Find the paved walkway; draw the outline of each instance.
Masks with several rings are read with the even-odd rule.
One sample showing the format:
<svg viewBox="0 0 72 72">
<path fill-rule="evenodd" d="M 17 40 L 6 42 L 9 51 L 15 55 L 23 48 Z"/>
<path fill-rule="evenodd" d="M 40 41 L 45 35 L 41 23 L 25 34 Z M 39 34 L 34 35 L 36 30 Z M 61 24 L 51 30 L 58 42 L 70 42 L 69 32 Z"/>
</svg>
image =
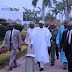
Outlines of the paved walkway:
<svg viewBox="0 0 72 72">
<path fill-rule="evenodd" d="M 69 72 L 67 70 L 63 70 L 63 67 L 61 61 L 60 63 L 60 59 L 56 59 L 55 64 L 54 66 L 50 66 L 50 63 L 46 64 L 44 69 L 45 70 L 41 72 Z M 8 70 L 8 66 L 7 66 L 4 68 L 0 70 L 0 72 L 25 72 L 25 57 L 21 57 L 21 58 L 17 60 L 18 66 L 18 67 L 13 69 L 12 71 L 8 71 L 7 68 Z M 39 69 L 38 65 L 39 64 L 35 63 L 35 72 L 40 72 Z"/>
</svg>

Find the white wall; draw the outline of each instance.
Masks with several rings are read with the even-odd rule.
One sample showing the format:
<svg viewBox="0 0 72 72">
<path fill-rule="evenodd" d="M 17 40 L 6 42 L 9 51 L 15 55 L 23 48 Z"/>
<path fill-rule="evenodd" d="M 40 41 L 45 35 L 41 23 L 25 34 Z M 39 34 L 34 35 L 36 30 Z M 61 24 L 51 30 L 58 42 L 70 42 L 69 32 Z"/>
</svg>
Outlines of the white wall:
<svg viewBox="0 0 72 72">
<path fill-rule="evenodd" d="M 10 19 L 14 21 L 18 19 L 22 21 L 22 25 L 23 23 L 23 12 L 19 11 L 0 11 L 0 18 L 6 19 L 6 20 Z"/>
</svg>

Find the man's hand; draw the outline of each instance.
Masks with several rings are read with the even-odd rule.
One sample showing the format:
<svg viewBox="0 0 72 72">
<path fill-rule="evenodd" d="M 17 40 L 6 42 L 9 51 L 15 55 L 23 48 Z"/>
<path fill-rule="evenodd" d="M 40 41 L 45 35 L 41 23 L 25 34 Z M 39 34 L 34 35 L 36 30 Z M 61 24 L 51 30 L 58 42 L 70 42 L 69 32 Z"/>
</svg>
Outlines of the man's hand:
<svg viewBox="0 0 72 72">
<path fill-rule="evenodd" d="M 57 44 L 58 47 L 61 45 Z"/>
<path fill-rule="evenodd" d="M 61 52 L 61 49 L 60 49 L 57 51 Z"/>
<path fill-rule="evenodd" d="M 51 47 L 48 47 L 48 49 L 49 51 Z"/>
<path fill-rule="evenodd" d="M 20 52 L 21 50 L 21 48 L 17 48 L 19 49 Z"/>
<path fill-rule="evenodd" d="M 33 45 L 31 44 L 30 48 L 32 49 Z"/>
<path fill-rule="evenodd" d="M 2 48 L 5 48 L 5 46 L 2 46 Z"/>
<path fill-rule="evenodd" d="M 28 47 L 28 44 L 25 45 Z"/>
</svg>

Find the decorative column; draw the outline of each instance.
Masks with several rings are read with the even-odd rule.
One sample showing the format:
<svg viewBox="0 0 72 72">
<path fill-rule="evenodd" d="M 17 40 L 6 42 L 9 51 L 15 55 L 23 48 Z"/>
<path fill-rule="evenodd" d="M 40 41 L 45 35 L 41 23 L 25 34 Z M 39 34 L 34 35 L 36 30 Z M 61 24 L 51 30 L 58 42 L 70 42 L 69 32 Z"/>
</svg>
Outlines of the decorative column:
<svg viewBox="0 0 72 72">
<path fill-rule="evenodd" d="M 26 57 L 25 68 L 25 72 L 34 72 L 35 60 L 35 55 L 31 54 L 27 54 Z"/>
</svg>

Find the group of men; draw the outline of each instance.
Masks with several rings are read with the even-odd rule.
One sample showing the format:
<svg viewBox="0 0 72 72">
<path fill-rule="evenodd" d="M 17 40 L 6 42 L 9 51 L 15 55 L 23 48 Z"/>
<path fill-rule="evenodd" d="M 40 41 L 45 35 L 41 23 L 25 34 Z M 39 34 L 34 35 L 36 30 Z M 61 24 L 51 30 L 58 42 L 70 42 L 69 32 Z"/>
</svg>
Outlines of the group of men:
<svg viewBox="0 0 72 72">
<path fill-rule="evenodd" d="M 34 23 L 32 22 L 30 23 L 30 27 L 27 31 L 27 36 L 25 40 L 25 41 L 27 45 L 28 47 L 29 45 L 28 51 L 29 51 L 31 52 L 26 52 L 29 53 L 35 53 L 35 61 L 36 59 L 38 63 L 40 68 L 40 71 L 43 71 L 44 69 L 44 64 L 49 62 L 49 57 L 51 53 L 51 66 L 54 66 L 55 62 L 55 51 L 56 53 L 57 59 L 59 59 L 59 55 L 58 51 L 60 51 L 61 62 L 63 62 L 64 69 L 67 69 L 67 65 L 68 67 L 68 71 L 71 72 L 72 72 L 71 70 L 72 68 L 72 57 L 71 53 L 72 49 L 71 50 L 72 46 L 72 38 L 71 40 L 72 35 L 71 30 L 72 32 L 71 28 L 72 30 L 72 22 L 69 22 L 69 23 L 66 21 L 64 21 L 63 25 L 65 26 L 61 28 L 60 27 L 59 32 L 56 28 L 56 25 L 53 23 L 49 25 L 49 23 L 45 23 L 45 27 L 44 28 L 44 23 L 41 19 L 41 21 L 39 21 L 39 27 L 34 27 Z M 70 37 L 67 32 L 69 32 L 70 30 Z M 33 52 L 30 51 L 29 49 L 29 47 L 32 51 L 33 49 Z M 67 38 L 69 38 L 69 42 L 68 40 Z M 33 24 L 33 28 L 32 26 Z M 28 42 L 29 40 L 29 44 Z"/>
<path fill-rule="evenodd" d="M 55 51 L 56 53 L 57 59 L 59 59 L 58 49 L 60 52 L 61 62 L 63 62 L 64 68 L 65 69 L 67 69 L 67 65 L 68 67 L 68 71 L 71 72 L 72 72 L 71 69 L 72 71 L 72 22 L 69 22 L 69 23 L 66 21 L 64 21 L 64 27 L 59 29 L 59 32 L 56 28 L 56 24 L 53 23 L 49 25 L 49 23 L 44 23 L 44 21 L 40 20 L 39 23 L 39 27 L 34 27 L 34 22 L 30 22 L 30 27 L 27 31 L 27 33 L 26 37 L 25 42 L 28 47 L 27 54 L 35 54 L 35 61 L 36 59 L 38 63 L 40 68 L 40 71 L 43 71 L 44 69 L 44 64 L 49 62 L 49 57 L 51 53 L 51 66 L 54 66 L 55 62 Z M 14 25 L 12 24 L 10 24 L 9 29 L 6 33 L 5 36 L 2 47 L 3 49 L 5 45 L 7 42 L 8 47 L 8 51 L 9 50 L 11 51 L 10 60 L 9 66 L 9 70 L 12 70 L 13 66 L 14 68 L 17 67 L 16 58 L 15 60 L 16 56 L 16 51 L 18 48 L 20 52 L 21 48 L 21 44 L 22 42 L 20 32 L 19 30 L 14 29 Z M 13 65 L 14 62 L 14 67 Z"/>
<path fill-rule="evenodd" d="M 57 36 L 57 43 L 58 47 L 60 43 L 59 51 L 61 52 L 61 60 L 63 63 L 65 69 L 67 69 L 67 64 L 68 66 L 68 72 L 72 72 L 72 21 L 68 23 L 66 20 L 64 23 L 64 28 L 60 28 L 60 29 Z"/>
<path fill-rule="evenodd" d="M 39 22 L 39 27 L 34 27 L 34 23 L 32 22 L 30 22 L 30 27 L 27 31 L 27 35 L 25 41 L 26 45 L 28 46 L 28 50 L 27 53 L 30 54 L 34 54 L 35 52 L 35 61 L 36 59 L 39 65 L 40 69 L 41 72 L 44 68 L 44 64 L 49 62 L 49 56 L 51 52 L 51 66 L 54 66 L 55 60 L 55 51 L 57 46 L 56 45 L 56 40 L 57 32 L 58 32 L 56 28 L 55 29 L 56 25 L 52 23 L 52 25 L 51 23 L 49 28 L 49 23 L 46 23 L 44 28 L 44 23 L 41 19 Z M 59 56 L 57 51 L 57 53 L 57 59 Z M 49 51 L 49 55 L 48 53 Z"/>
</svg>

